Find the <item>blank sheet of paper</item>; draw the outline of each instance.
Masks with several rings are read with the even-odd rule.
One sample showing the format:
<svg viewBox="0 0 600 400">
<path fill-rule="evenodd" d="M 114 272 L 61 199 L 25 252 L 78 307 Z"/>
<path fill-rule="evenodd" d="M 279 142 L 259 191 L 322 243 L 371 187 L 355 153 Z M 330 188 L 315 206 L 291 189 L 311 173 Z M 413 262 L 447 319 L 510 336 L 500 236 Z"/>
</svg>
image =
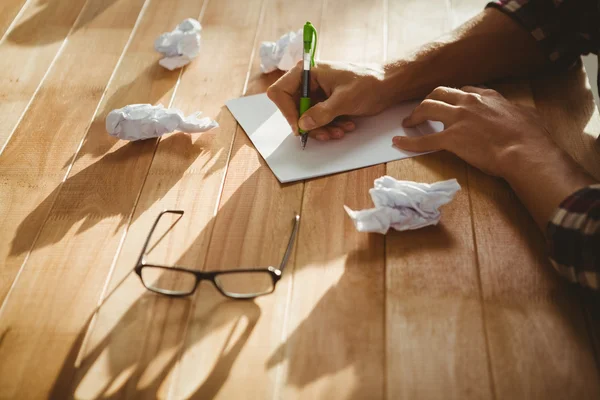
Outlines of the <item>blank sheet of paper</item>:
<svg viewBox="0 0 600 400">
<path fill-rule="evenodd" d="M 414 109 L 418 102 L 404 103 L 393 107 L 376 116 L 355 118 L 356 130 L 345 135 L 343 139 L 322 142 L 309 137 L 305 150 L 301 150 L 300 137 L 293 135 L 291 128 L 274 103 L 269 100 L 265 93 L 231 100 L 225 103 L 280 182 L 284 183 L 336 173 L 415 156 L 419 154 L 400 150 L 392 145 L 392 137 L 397 136 L 416 136 L 442 131 L 443 125 L 438 122 L 427 122 L 414 129 L 401 127 L 402 120 Z"/>
</svg>

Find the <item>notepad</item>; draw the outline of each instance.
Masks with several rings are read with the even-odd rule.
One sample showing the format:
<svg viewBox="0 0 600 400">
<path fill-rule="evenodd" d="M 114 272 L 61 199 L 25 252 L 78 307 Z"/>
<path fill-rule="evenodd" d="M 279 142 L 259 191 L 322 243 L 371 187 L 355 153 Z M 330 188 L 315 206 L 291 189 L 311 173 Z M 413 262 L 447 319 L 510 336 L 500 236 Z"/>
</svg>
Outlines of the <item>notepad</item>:
<svg viewBox="0 0 600 400">
<path fill-rule="evenodd" d="M 403 119 L 410 114 L 418 102 L 403 103 L 390 108 L 378 115 L 370 117 L 355 118 L 356 130 L 346 134 L 343 139 L 322 142 L 310 137 L 305 150 L 301 150 L 300 137 L 293 135 L 291 127 L 273 102 L 264 93 L 231 100 L 226 103 L 228 108 L 246 133 L 256 148 L 279 181 L 285 183 L 347 171 L 415 156 L 423 153 L 414 153 L 401 150 L 392 145 L 392 137 L 397 136 L 418 136 L 441 131 L 444 125 L 439 122 L 427 122 L 415 128 L 403 128 L 401 124 Z"/>
</svg>

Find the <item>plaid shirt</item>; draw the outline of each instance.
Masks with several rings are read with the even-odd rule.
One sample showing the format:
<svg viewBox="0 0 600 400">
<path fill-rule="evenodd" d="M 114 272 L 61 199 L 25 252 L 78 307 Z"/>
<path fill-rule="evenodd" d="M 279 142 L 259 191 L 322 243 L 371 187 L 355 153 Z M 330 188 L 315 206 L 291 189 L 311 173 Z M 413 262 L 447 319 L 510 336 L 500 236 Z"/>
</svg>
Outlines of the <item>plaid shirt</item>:
<svg viewBox="0 0 600 400">
<path fill-rule="evenodd" d="M 501 10 L 525 27 L 539 43 L 553 66 L 563 68 L 571 65 L 583 54 L 594 53 L 599 55 L 600 45 L 600 0 L 501 0 L 487 6 Z M 550 261 L 559 273 L 571 281 L 595 289 L 600 289 L 600 183 L 575 192 L 564 200 L 551 218 L 547 228 L 547 238 Z"/>
</svg>

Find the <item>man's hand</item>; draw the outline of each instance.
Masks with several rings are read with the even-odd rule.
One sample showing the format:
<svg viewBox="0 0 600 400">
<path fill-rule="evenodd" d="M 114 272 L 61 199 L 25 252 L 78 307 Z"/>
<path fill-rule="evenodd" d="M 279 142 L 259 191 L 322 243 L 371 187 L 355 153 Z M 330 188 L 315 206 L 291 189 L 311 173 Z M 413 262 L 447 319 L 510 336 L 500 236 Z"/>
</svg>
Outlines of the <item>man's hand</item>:
<svg viewBox="0 0 600 400">
<path fill-rule="evenodd" d="M 464 87 L 460 90 L 447 87 L 438 87 L 424 100 L 403 123 L 405 127 L 412 127 L 428 120 L 440 121 L 445 124 L 442 132 L 419 137 L 394 137 L 393 142 L 397 147 L 414 152 L 423 152 L 433 150 L 448 150 L 472 165 L 489 174 L 504 178 L 512 186 L 543 230 L 552 213 L 563 199 L 578 189 L 595 182 L 575 162 L 552 141 L 535 109 L 513 104 L 494 90 L 471 87 Z"/>
<path fill-rule="evenodd" d="M 316 66 L 311 69 L 311 98 L 313 105 L 298 121 L 299 113 L 299 104 L 302 70 L 301 61 L 268 89 L 267 94 L 282 112 L 296 135 L 298 135 L 298 123 L 302 129 L 310 131 L 310 136 L 320 140 L 339 139 L 343 137 L 345 133 L 353 130 L 356 125 L 347 117 L 371 115 L 377 114 L 390 105 L 384 98 L 385 90 L 382 84 L 384 75 L 383 69 L 379 67 L 362 66 L 350 63 L 334 63 L 318 62 Z"/>
<path fill-rule="evenodd" d="M 536 153 L 543 154 L 555 150 L 556 146 L 547 133 L 535 109 L 511 103 L 494 90 L 467 86 L 460 90 L 447 87 L 438 87 L 404 120 L 403 125 L 407 127 L 413 127 L 427 120 L 441 121 L 444 125 L 444 132 L 418 137 L 395 137 L 392 142 L 398 147 L 409 151 L 420 152 L 435 150 L 447 150 L 455 154 L 470 164 L 489 174 L 505 178 L 512 173 L 512 169 L 517 168 L 512 157 L 514 151 L 518 149 L 525 153 Z"/>
</svg>

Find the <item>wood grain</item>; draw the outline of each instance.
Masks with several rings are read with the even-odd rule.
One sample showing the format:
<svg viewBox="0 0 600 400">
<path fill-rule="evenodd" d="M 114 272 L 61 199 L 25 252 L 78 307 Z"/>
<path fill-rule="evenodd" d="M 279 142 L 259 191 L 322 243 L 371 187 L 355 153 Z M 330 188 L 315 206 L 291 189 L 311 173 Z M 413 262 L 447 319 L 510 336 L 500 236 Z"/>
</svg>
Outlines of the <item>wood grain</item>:
<svg viewBox="0 0 600 400">
<path fill-rule="evenodd" d="M 594 353 L 586 327 L 577 288 L 572 287 L 555 273 L 546 257 L 543 235 L 516 196 L 504 182 L 470 168 L 468 174 L 472 200 L 472 211 L 484 300 L 486 324 L 489 339 L 490 361 L 495 382 L 496 395 L 500 398 L 598 398 L 600 387 Z M 508 98 L 519 103 L 533 105 L 532 94 L 527 84 L 506 84 L 495 87 Z"/>
<path fill-rule="evenodd" d="M 223 104 L 233 96 L 263 92 L 280 74 L 259 73 L 258 42 L 272 40 L 310 20 L 319 28 L 320 58 L 361 62 L 395 58 L 461 23 L 484 7 L 485 1 L 308 0 L 300 3 L 283 0 L 73 0 L 31 1 L 0 44 L 0 150 L 7 143 L 0 161 L 0 398 L 321 398 L 334 399 L 391 398 L 599 398 L 600 315 L 597 298 L 563 282 L 546 262 L 542 236 L 508 186 L 471 168 L 450 154 L 440 153 L 293 184 L 280 185 Z M 289 236 L 293 212 L 301 210 L 302 222 L 293 257 L 274 294 L 249 302 L 227 301 L 205 282 L 191 299 L 169 299 L 149 293 L 131 272 L 146 235 L 158 212 L 166 207 L 186 210 L 181 219 L 167 217 L 159 226 L 148 260 L 207 270 L 278 265 Z M 555 140 L 594 176 L 600 179 L 599 119 L 580 67 L 559 75 L 543 75 L 533 81 L 533 96 L 526 81 L 496 86 L 511 100 L 537 106 Z M 439 226 L 384 236 L 357 233 L 341 205 L 357 209 L 372 207 L 368 192 L 375 178 L 387 173 L 398 178 L 429 182 L 456 177 L 464 188 L 444 209 Z M 171 104 L 188 113 L 199 110 L 219 121 L 220 128 L 198 135 L 173 134 L 141 143 L 123 143 L 105 135 L 104 118 L 111 109 L 139 102 Z M 199 16 L 203 24 L 201 55 L 180 73 L 159 68 L 152 41 L 184 18 Z M 0 6 L 0 37 L 17 13 L 24 0 L 3 0 Z"/>
<path fill-rule="evenodd" d="M 456 178 L 462 187 L 452 202 L 442 208 L 442 219 L 439 225 L 414 231 L 399 232 L 391 231 L 386 237 L 386 305 L 388 398 L 415 398 L 426 399 L 449 398 L 493 398 L 489 373 L 486 340 L 482 314 L 481 297 L 469 206 L 469 186 L 466 178 L 466 164 L 453 155 L 446 153 L 434 153 L 387 164 L 387 174 L 400 179 L 428 182 Z M 444 1 L 432 2 L 391 2 L 389 12 L 388 56 L 394 58 L 401 55 L 415 46 L 434 39 L 453 27 L 452 14 Z"/>
<path fill-rule="evenodd" d="M 0 104 L 0 154 L 39 85 L 62 46 L 65 39 L 81 12 L 86 0 L 75 0 L 71 1 L 30 2 L 9 33 L 0 43 Z M 116 0 L 105 1 L 91 0 L 88 10 L 96 8 L 101 3 L 108 5 Z M 88 11 L 89 16 L 78 21 L 80 25 L 93 19 L 93 15 Z"/>
<path fill-rule="evenodd" d="M 232 116 L 222 107 L 225 101 L 242 93 L 253 48 L 262 2 L 257 0 L 242 3 L 211 1 L 204 4 L 202 19 L 202 52 L 194 62 L 186 67 L 172 104 L 187 113 L 198 110 L 218 120 L 220 128 L 198 135 L 171 134 L 160 140 L 122 247 L 119 251 L 108 288 L 112 290 L 131 271 L 149 228 L 160 211 L 165 208 L 182 208 L 186 213 L 149 256 L 151 261 L 167 264 L 176 264 L 202 269 L 214 222 L 213 218 L 225 172 L 236 123 Z M 173 300 L 151 294 L 143 287 L 137 277 L 130 275 L 101 308 L 81 356 L 75 379 L 70 387 L 77 397 L 92 398 L 105 391 L 119 397 L 164 398 L 168 395 L 192 308 L 191 300 Z M 199 3 L 185 0 L 179 4 L 190 13 L 200 14 Z M 140 166 L 134 157 L 125 167 L 127 174 L 134 176 Z M 118 237 L 110 241 L 112 256 L 118 250 Z M 152 14 L 160 20 L 161 8 L 159 1 Z M 126 195 L 133 203 L 136 192 Z M 136 178 L 135 185 L 141 185 L 144 180 Z M 206 292 L 202 286 L 198 292 Z M 120 349 L 135 349 L 125 352 Z"/>
<path fill-rule="evenodd" d="M 600 181 L 600 142 L 597 138 L 600 134 L 600 116 L 589 87 L 585 72 L 581 65 L 577 65 L 564 73 L 551 73 L 542 75 L 532 82 L 532 88 L 536 107 L 546 123 L 549 131 L 555 141 L 566 151 L 592 176 Z M 597 365 L 600 358 L 600 302 L 597 293 L 586 291 L 581 296 L 590 333 L 593 339 Z"/>
<path fill-rule="evenodd" d="M 286 267 L 283 280 L 278 283 L 275 293 L 258 299 L 250 304 L 226 301 L 212 288 L 204 287 L 195 299 L 193 315 L 190 320 L 182 359 L 173 392 L 174 398 L 275 398 L 285 382 L 280 377 L 282 366 L 272 361 L 278 356 L 284 330 L 294 269 L 293 258 Z M 303 183 L 280 185 L 243 131 L 238 126 L 224 187 L 205 264 L 206 269 L 277 266 L 283 256 L 291 230 L 294 212 L 300 212 L 303 188 Z M 264 3 L 264 15 L 261 20 L 256 45 L 265 40 L 275 40 L 288 31 L 299 29 L 308 19 L 319 28 L 322 0 L 292 3 L 282 0 L 269 0 Z M 280 74 L 261 75 L 260 60 L 256 52 L 253 62 L 247 94 L 263 93 Z"/>
<path fill-rule="evenodd" d="M 0 5 L 0 39 L 4 36 L 11 24 L 25 4 L 27 0 L 4 0 Z"/>
<path fill-rule="evenodd" d="M 285 398 L 340 398 L 348 399 L 384 397 L 385 368 L 384 337 L 384 237 L 358 233 L 343 209 L 344 204 L 354 209 L 369 207 L 368 190 L 374 179 L 383 174 L 385 169 L 381 166 L 306 181 L 302 207 L 302 223 L 297 245 L 295 273 L 285 343 L 272 361 L 284 365 L 283 376 L 285 384 L 281 396 Z M 383 36 L 384 2 L 340 1 L 333 0 L 326 3 L 319 36 L 320 58 L 361 62 L 377 62 L 383 59 Z"/>
<path fill-rule="evenodd" d="M 0 283 L 0 304 L 2 303 L 13 281 L 36 238 L 61 187 L 61 182 L 64 178 L 91 120 L 130 34 L 144 0 L 134 0 L 128 3 L 122 0 L 114 6 L 122 13 L 116 21 L 110 20 L 116 15 L 109 12 L 96 16 L 102 8 L 89 6 L 83 12 L 80 22 L 89 21 L 85 29 L 75 31 L 34 99 L 0 158 L 0 220 L 3 228 L 0 234 L 0 262 L 3 266 Z M 38 243 L 42 246 L 47 246 L 59 240 L 66 232 L 57 228 L 53 237 L 45 237 Z M 109 33 L 107 28 L 115 24 L 113 31 Z"/>
<path fill-rule="evenodd" d="M 23 269 L 9 297 L 5 298 L 0 319 L 0 331 L 9 330 L 0 349 L 0 387 L 2 396 L 20 398 L 46 397 L 77 330 L 97 301 L 97 292 L 102 289 L 106 266 L 95 262 L 111 255 L 104 252 L 100 241 L 106 236 L 89 229 L 96 222 L 101 225 L 116 219 L 110 213 L 114 208 L 101 185 L 108 171 L 92 169 L 67 179 L 61 189 L 60 183 L 82 138 L 112 72 L 127 42 L 144 2 L 140 0 L 120 0 L 102 14 L 99 7 L 86 7 L 81 21 L 88 20 L 85 28 L 74 32 L 46 83 L 17 132 L 0 160 L 3 169 L 2 214 L 3 224 L 3 242 L 9 243 L 11 254 L 22 259 L 30 247 L 22 248 L 23 242 L 32 238 L 43 222 L 56 197 L 56 202 L 38 242 Z M 110 155 L 110 164 L 117 173 L 122 153 Z M 98 178 L 99 190 L 88 192 L 89 183 Z M 18 267 L 13 258 L 3 265 Z M 30 384 L 31 375 L 36 377 L 36 385 Z M 81 69 L 89 72 L 81 75 Z"/>
</svg>

